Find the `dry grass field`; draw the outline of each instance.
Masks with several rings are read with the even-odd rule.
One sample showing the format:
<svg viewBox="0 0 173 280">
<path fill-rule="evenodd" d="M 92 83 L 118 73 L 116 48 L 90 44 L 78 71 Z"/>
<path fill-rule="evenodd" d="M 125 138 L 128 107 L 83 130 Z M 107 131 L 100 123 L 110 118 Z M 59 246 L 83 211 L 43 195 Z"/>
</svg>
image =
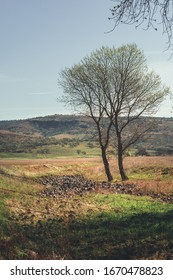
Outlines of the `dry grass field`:
<svg viewBox="0 0 173 280">
<path fill-rule="evenodd" d="M 172 200 L 161 200 L 164 198 L 173 196 L 173 157 L 126 157 L 124 160 L 125 168 L 129 177 L 128 185 L 137 185 L 135 194 L 118 194 L 113 192 L 111 188 L 105 190 L 100 187 L 94 191 L 79 195 L 68 195 L 56 197 L 41 197 L 40 192 L 46 187 L 38 181 L 45 176 L 81 175 L 88 179 L 99 183 L 106 180 L 102 163 L 100 158 L 70 158 L 26 160 L 0 160 L 0 219 L 1 223 L 0 230 L 0 259 L 173 259 L 173 240 L 172 236 L 173 226 L 172 216 L 173 212 L 173 205 Z M 115 183 L 121 184 L 115 159 L 109 159 Z"/>
<path fill-rule="evenodd" d="M 46 174 L 66 175 L 67 174 L 81 174 L 88 178 L 99 182 L 101 181 L 105 181 L 106 179 L 102 162 L 99 157 L 95 158 L 74 158 L 68 157 L 70 158 L 46 159 L 40 159 L 30 160 L 26 159 L 20 160 L 21 159 L 15 160 L 14 159 L 8 160 L 0 160 L 0 166 L 8 170 L 8 172 L 15 173 L 16 175 L 33 176 L 40 176 Z M 126 157 L 124 160 L 125 171 L 126 170 L 129 177 L 130 182 L 134 182 L 139 184 L 142 188 L 155 191 L 169 192 L 173 192 L 173 156 L 153 157 L 148 157 L 143 156 L 139 157 Z M 120 180 L 117 163 L 115 159 L 110 159 L 110 164 L 113 176 L 114 176 L 114 182 Z"/>
</svg>

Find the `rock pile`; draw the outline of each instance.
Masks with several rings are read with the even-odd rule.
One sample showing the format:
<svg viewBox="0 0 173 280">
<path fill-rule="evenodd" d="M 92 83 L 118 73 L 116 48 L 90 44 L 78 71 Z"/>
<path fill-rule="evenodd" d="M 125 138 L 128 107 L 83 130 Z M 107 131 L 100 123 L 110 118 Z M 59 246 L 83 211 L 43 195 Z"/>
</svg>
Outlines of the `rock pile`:
<svg viewBox="0 0 173 280">
<path fill-rule="evenodd" d="M 133 194 L 134 190 L 138 187 L 136 185 L 131 183 L 132 184 L 128 183 L 124 184 L 125 183 L 116 183 L 102 182 L 101 184 L 101 188 L 104 189 L 108 189 L 110 188 L 112 192 L 116 193 L 127 194 Z"/>
<path fill-rule="evenodd" d="M 39 179 L 39 183 L 40 183 L 46 187 L 41 193 L 41 196 L 50 196 L 54 197 L 61 196 L 73 194 L 71 193 L 81 195 L 87 191 L 92 191 L 100 189 L 107 191 L 109 191 L 113 193 L 132 194 L 137 191 L 136 186 L 137 185 L 125 183 L 127 184 L 119 183 L 113 183 L 105 182 L 97 183 L 91 180 L 88 180 L 81 175 L 68 175 L 60 176 L 50 175 L 48 176 L 44 176 Z"/>
<path fill-rule="evenodd" d="M 39 179 L 39 183 L 45 186 L 44 190 L 40 193 L 42 197 L 47 196 L 55 197 L 62 196 L 68 196 L 74 194 L 81 195 L 89 191 L 102 191 L 111 193 L 124 194 L 128 194 L 140 196 L 149 196 L 156 199 L 169 203 L 173 203 L 173 194 L 158 193 L 145 191 L 137 185 L 132 183 L 119 183 L 115 182 L 115 183 L 104 182 L 98 183 L 91 180 L 87 180 L 84 176 L 80 175 L 65 175 L 61 176 L 53 175 L 47 175 L 49 176 L 44 176 Z"/>
<path fill-rule="evenodd" d="M 140 186 L 132 183 L 112 183 L 112 184 L 105 182 L 102 183 L 102 188 L 110 188 L 113 193 L 126 194 L 130 194 L 138 196 L 149 196 L 155 199 L 168 203 L 173 203 L 173 194 L 171 194 L 160 192 L 159 193 L 148 191 L 143 190 Z"/>
<path fill-rule="evenodd" d="M 72 193 L 75 194 L 81 195 L 85 192 L 87 191 L 91 191 L 95 189 L 95 182 L 85 179 L 83 176 L 79 175 L 72 175 L 56 176 L 50 175 L 52 176 L 46 176 L 39 179 L 39 182 L 45 186 L 47 187 L 41 192 L 41 196 L 50 196 L 54 197 L 68 195 Z"/>
</svg>

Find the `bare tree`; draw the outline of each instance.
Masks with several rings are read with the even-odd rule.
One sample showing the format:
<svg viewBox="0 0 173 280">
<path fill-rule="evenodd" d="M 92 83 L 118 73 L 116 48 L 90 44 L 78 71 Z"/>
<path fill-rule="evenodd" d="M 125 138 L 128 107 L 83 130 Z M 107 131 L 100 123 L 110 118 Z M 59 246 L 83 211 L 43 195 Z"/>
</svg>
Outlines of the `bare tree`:
<svg viewBox="0 0 173 280">
<path fill-rule="evenodd" d="M 114 1 L 118 3 L 111 9 L 112 16 L 108 19 L 113 19 L 115 23 L 114 28 L 121 23 L 128 24 L 135 24 L 136 28 L 144 24 L 144 29 L 149 29 L 150 27 L 157 31 L 159 26 L 163 26 L 162 27 L 163 34 L 167 34 L 167 40 L 168 48 L 172 47 L 172 37 L 173 15 L 173 0 L 117 0 Z"/>
<path fill-rule="evenodd" d="M 98 139 L 101 151 L 102 159 L 104 166 L 105 171 L 108 181 L 112 181 L 113 178 L 111 173 L 109 164 L 107 156 L 107 149 L 109 145 L 110 135 L 112 124 L 112 120 L 105 120 L 105 110 L 103 106 L 103 94 L 101 91 L 99 80 L 99 68 L 95 73 L 95 67 L 97 67 L 91 58 L 86 58 L 80 63 L 71 68 L 67 68 L 60 73 L 59 83 L 63 88 L 65 94 L 61 100 L 65 103 L 72 106 L 77 112 L 83 115 L 91 118 L 94 122 L 97 131 Z"/>
<path fill-rule="evenodd" d="M 119 169 L 122 180 L 128 179 L 123 166 L 123 155 L 126 150 L 143 136 L 153 127 L 154 123 L 149 121 L 147 122 L 142 121 L 142 116 L 150 116 L 155 114 L 164 98 L 169 93 L 169 89 L 161 85 L 161 81 L 159 76 L 153 72 L 149 72 L 146 64 L 146 60 L 141 50 L 139 50 L 135 44 L 130 45 L 125 45 L 117 49 L 114 48 L 109 50 L 110 55 L 109 70 L 107 77 L 109 80 L 108 86 L 104 92 L 105 102 L 105 110 L 108 117 L 112 122 L 115 130 Z"/>
<path fill-rule="evenodd" d="M 151 124 L 147 122 L 141 122 L 141 116 L 154 114 L 158 108 L 159 104 L 163 101 L 164 97 L 169 93 L 169 89 L 161 85 L 160 77 L 153 72 L 148 71 L 145 58 L 142 52 L 138 49 L 136 44 L 125 45 L 117 49 L 113 48 L 104 47 L 92 53 L 79 63 L 70 69 L 68 68 L 61 72 L 60 77 L 60 83 L 64 90 L 64 101 L 75 106 L 79 106 L 83 112 L 87 113 L 94 121 L 97 127 L 99 137 L 99 141 L 102 152 L 102 157 L 106 172 L 108 165 L 106 157 L 106 153 L 110 138 L 112 133 L 115 140 L 117 150 L 119 170 L 122 180 L 128 179 L 123 166 L 123 156 L 124 152 L 151 128 Z M 109 181 L 112 178 L 107 176 Z"/>
</svg>

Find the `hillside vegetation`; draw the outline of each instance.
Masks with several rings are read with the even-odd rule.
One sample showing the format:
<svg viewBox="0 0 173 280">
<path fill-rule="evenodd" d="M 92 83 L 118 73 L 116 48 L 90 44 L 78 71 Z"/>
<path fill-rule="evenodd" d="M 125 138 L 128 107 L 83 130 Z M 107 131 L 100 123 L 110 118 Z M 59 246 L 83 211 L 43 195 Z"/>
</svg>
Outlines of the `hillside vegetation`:
<svg viewBox="0 0 173 280">
<path fill-rule="evenodd" d="M 97 135 L 91 119 L 85 117 L 70 115 L 55 115 L 51 116 L 41 117 L 23 120 L 4 121 L 0 121 L 0 158 L 53 158 L 65 156 L 85 157 L 98 156 L 100 155 L 100 150 L 97 141 Z M 173 118 L 155 118 L 155 125 L 149 133 L 145 137 L 145 138 L 136 143 L 127 153 L 127 155 L 169 155 L 173 154 L 173 146 L 172 142 L 173 132 Z M 112 141 L 110 144 L 109 151 L 110 155 L 115 153 L 115 149 Z M 146 122 L 151 120 L 151 118 L 140 118 L 141 123 Z"/>
</svg>

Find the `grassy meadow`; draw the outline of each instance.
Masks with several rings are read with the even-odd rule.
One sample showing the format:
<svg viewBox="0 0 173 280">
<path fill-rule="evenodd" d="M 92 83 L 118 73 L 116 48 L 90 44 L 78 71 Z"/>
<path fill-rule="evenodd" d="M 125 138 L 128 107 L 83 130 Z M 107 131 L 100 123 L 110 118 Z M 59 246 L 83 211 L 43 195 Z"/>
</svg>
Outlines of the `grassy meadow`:
<svg viewBox="0 0 173 280">
<path fill-rule="evenodd" d="M 41 197 L 40 192 L 46 187 L 39 183 L 38 179 L 46 175 L 69 175 L 80 174 L 89 179 L 99 182 L 106 180 L 101 160 L 97 157 L 91 157 L 83 158 L 81 154 L 73 157 L 55 159 L 16 159 L 6 160 L 5 158 L 0 160 L 0 259 L 173 259 L 173 203 L 163 202 L 159 197 L 153 198 L 152 193 L 173 196 L 173 157 L 127 157 L 124 161 L 129 179 L 128 184 L 137 184 L 140 191 L 144 195 L 115 194 L 109 189 L 103 189 L 99 186 L 95 191 L 87 192 L 82 195 L 74 195 L 54 197 Z M 120 179 L 115 159 L 110 158 L 114 182 L 119 182 Z"/>
<path fill-rule="evenodd" d="M 43 159 L 48 158 L 48 159 L 52 158 L 69 157 L 76 157 L 74 158 L 83 157 L 91 157 L 100 156 L 100 149 L 97 145 L 93 145 L 91 149 L 89 142 L 84 141 L 79 143 L 72 140 L 70 140 L 74 138 L 67 138 L 67 143 L 65 140 L 61 140 L 65 142 L 54 144 L 48 144 L 43 147 L 42 146 L 34 147 L 30 148 L 24 152 L 0 152 L 0 158 L 3 159 Z M 61 141 L 60 138 L 59 141 Z"/>
</svg>

